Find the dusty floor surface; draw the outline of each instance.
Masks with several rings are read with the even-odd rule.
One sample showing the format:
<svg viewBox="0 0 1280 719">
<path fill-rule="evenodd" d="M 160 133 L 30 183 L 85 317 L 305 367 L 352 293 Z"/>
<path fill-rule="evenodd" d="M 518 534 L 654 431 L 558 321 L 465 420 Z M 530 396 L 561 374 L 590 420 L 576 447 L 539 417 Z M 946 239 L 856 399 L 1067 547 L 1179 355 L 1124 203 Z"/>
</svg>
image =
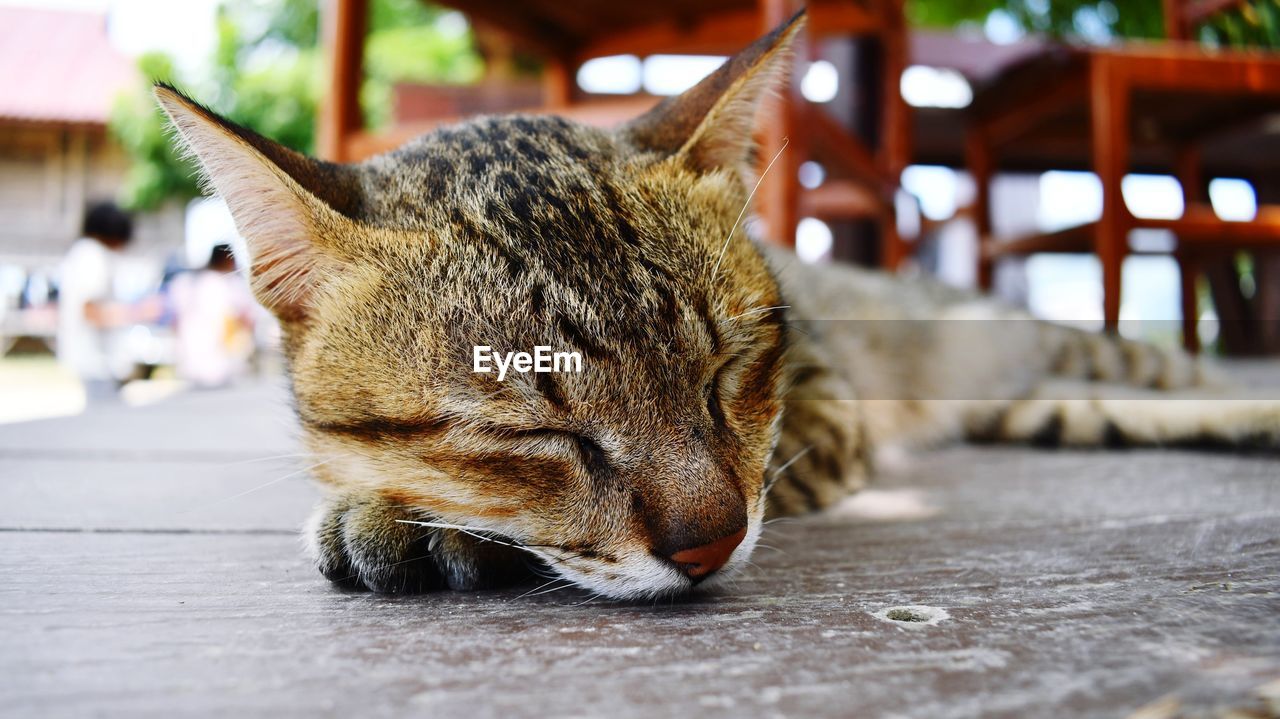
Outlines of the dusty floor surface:
<svg viewBox="0 0 1280 719">
<path fill-rule="evenodd" d="M 1014 717 L 1125 717 L 1145 706 L 1148 717 L 1218 717 L 1228 710 L 1261 711 L 1280 674 L 1280 459 L 1166 451 L 1050 452 L 1013 448 L 953 448 L 917 458 L 832 514 L 771 525 L 754 567 L 731 591 L 678 603 L 620 606 L 568 590 L 527 594 L 533 586 L 505 592 L 390 598 L 339 591 L 326 584 L 304 559 L 295 533 L 313 500 L 280 391 L 252 388 L 186 396 L 143 410 L 101 410 L 80 417 L 0 427 L 0 716 L 554 716 L 657 717 L 693 711 L 699 716 Z"/>
</svg>

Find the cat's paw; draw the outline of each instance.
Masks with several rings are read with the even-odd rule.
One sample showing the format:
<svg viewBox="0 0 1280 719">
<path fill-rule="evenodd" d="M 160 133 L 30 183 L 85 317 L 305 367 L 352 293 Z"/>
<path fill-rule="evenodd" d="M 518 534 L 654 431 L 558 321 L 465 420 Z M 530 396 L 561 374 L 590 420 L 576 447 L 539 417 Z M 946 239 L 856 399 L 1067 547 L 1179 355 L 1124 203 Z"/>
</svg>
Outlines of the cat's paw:
<svg viewBox="0 0 1280 719">
<path fill-rule="evenodd" d="M 413 593 L 444 589 L 467 590 L 492 588 L 514 583 L 531 573 L 519 550 L 473 537 L 455 530 L 426 527 L 411 523 L 427 519 L 422 514 L 374 493 L 347 493 L 331 497 L 317 509 L 306 531 L 320 572 L 333 583 L 348 587 L 392 594 Z"/>
</svg>

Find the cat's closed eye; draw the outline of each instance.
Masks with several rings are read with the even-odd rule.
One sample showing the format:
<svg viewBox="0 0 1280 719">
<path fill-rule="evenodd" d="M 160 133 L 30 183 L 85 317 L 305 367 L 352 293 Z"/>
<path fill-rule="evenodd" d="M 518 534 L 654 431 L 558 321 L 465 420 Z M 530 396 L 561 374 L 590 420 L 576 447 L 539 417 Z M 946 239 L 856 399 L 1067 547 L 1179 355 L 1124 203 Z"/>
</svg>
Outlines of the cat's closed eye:
<svg viewBox="0 0 1280 719">
<path fill-rule="evenodd" d="M 607 471 L 609 467 L 609 458 L 604 449 L 596 442 L 590 438 L 580 434 L 573 434 L 573 438 L 584 465 L 592 474 L 598 474 Z"/>
<path fill-rule="evenodd" d="M 723 430 L 727 428 L 727 422 L 720 399 L 722 379 L 725 370 L 721 368 L 707 385 L 706 390 L 708 412 L 717 430 Z"/>
<path fill-rule="evenodd" d="M 496 434 L 512 437 L 539 438 L 550 439 L 559 444 L 570 447 L 580 460 L 582 465 L 593 475 L 603 473 L 611 467 L 608 454 L 595 440 L 581 433 L 552 427 L 547 428 L 511 430 L 497 430 Z"/>
</svg>

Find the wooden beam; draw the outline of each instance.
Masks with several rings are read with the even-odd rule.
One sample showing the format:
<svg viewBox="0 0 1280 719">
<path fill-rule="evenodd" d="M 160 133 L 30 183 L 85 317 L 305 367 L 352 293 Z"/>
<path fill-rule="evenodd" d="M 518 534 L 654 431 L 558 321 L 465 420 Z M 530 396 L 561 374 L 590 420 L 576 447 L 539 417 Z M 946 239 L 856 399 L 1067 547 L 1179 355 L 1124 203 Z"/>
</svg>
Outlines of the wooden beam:
<svg viewBox="0 0 1280 719">
<path fill-rule="evenodd" d="M 809 2 L 808 8 L 811 36 L 818 37 L 834 34 L 864 35 L 878 33 L 885 28 L 885 11 L 894 12 L 894 8 L 874 9 L 846 0 L 828 0 L 824 2 Z M 894 3 L 900 4 L 900 0 L 890 0 L 890 6 Z"/>
<path fill-rule="evenodd" d="M 995 240 L 988 238 L 980 243 L 980 250 L 985 260 L 989 261 L 1002 257 L 1024 256 L 1039 253 L 1086 253 L 1091 251 L 1097 223 L 1086 223 L 1051 232 L 1030 234 L 1006 240 Z"/>
<path fill-rule="evenodd" d="M 1122 50 L 1095 50 L 1091 54 L 1105 57 L 1115 64 L 1120 78 L 1137 89 L 1167 89 L 1185 92 L 1191 90 L 1207 94 L 1241 94 L 1280 97 L 1280 56 L 1273 52 L 1242 50 L 1231 50 L 1216 54 L 1206 54 L 1200 46 L 1173 43 L 1149 44 L 1135 42 L 1126 44 Z"/>
<path fill-rule="evenodd" d="M 668 20 L 622 31 L 589 41 L 577 52 L 576 57 L 580 62 L 593 58 L 621 54 L 647 55 L 661 53 L 726 55 L 735 52 L 760 35 L 760 17 L 754 7 L 699 17 L 691 21 Z"/>
<path fill-rule="evenodd" d="M 883 187 L 890 179 L 866 146 L 819 107 L 806 104 L 803 108 L 802 118 L 810 134 L 810 142 L 817 157 L 821 158 L 822 164 L 857 182 L 877 188 Z"/>
<path fill-rule="evenodd" d="M 327 95 L 320 109 L 319 126 L 317 136 L 317 154 L 322 158 L 337 162 L 346 161 L 345 151 L 347 138 L 362 129 L 363 121 L 359 100 L 359 92 L 362 76 L 364 41 L 367 25 L 367 0 L 330 0 L 326 3 L 324 16 L 326 49 L 330 81 Z"/>
<path fill-rule="evenodd" d="M 1280 249 L 1280 206 L 1260 206 L 1256 217 L 1251 221 L 1226 221 L 1219 218 L 1208 204 L 1194 203 L 1188 206 L 1182 217 L 1174 219 L 1151 219 L 1137 218 L 1133 220 L 1133 227 L 1168 230 L 1177 235 L 1179 248 L 1193 251 L 1220 249 Z"/>
<path fill-rule="evenodd" d="M 1053 85 L 1047 89 L 1042 88 L 1034 95 L 1017 98 L 1015 106 L 994 113 L 992 117 L 984 121 L 986 135 L 992 146 L 997 148 L 1026 135 L 1047 119 L 1060 114 L 1063 110 L 1079 106 L 1088 100 L 1088 82 L 1083 75 Z"/>
<path fill-rule="evenodd" d="M 1229 221 L 1218 218 L 1209 205 L 1191 204 L 1182 217 L 1172 219 L 1132 218 L 1128 224 L 1129 229 L 1155 229 L 1171 231 L 1178 237 L 1178 250 L 1201 255 L 1246 248 L 1261 249 L 1280 249 L 1280 206 L 1261 206 L 1254 221 Z M 983 254 L 989 258 L 1027 255 L 1045 252 L 1058 253 L 1089 253 L 1099 224 L 1092 222 L 1045 233 L 1035 233 L 1005 240 L 994 240 L 983 244 Z M 1167 251 L 1145 252 L 1132 251 L 1133 254 L 1147 254 L 1168 255 Z"/>
<path fill-rule="evenodd" d="M 561 57 L 569 55 L 579 44 L 578 40 L 568 34 L 564 28 L 547 19 L 530 12 L 531 4 L 501 0 L 435 0 L 437 4 L 455 9 L 469 17 L 480 20 L 491 26 L 507 33 L 520 45 L 544 56 Z"/>
<path fill-rule="evenodd" d="M 580 103 L 558 109 L 544 107 L 530 108 L 518 111 L 527 114 L 555 114 L 579 122 L 600 127 L 612 127 L 642 114 L 657 104 L 660 99 L 652 96 L 637 96 Z M 463 121 L 467 117 L 457 116 L 403 124 L 381 132 L 357 132 L 347 138 L 345 154 L 349 161 L 357 161 L 395 149 L 412 139 L 432 131 L 439 127 Z"/>
<path fill-rule="evenodd" d="M 579 62 L 599 57 L 621 54 L 646 55 L 660 53 L 729 55 L 738 51 L 762 34 L 761 10 L 756 7 L 702 14 L 691 19 L 672 19 L 627 29 L 589 41 L 574 55 Z M 861 6 L 847 1 L 828 0 L 808 4 L 808 33 L 812 37 L 834 34 L 867 34 L 877 32 L 883 25 L 882 19 Z M 790 16 L 774 13 L 768 16 L 778 21 L 764 24 L 766 29 L 771 29 Z M 789 8 L 794 4 L 782 3 Z"/>
<path fill-rule="evenodd" d="M 884 201 L 866 187 L 853 182 L 841 180 L 829 180 L 816 188 L 805 190 L 799 195 L 799 208 L 801 216 L 812 217 L 829 221 L 840 221 L 878 219 L 884 218 L 888 209 Z"/>
</svg>

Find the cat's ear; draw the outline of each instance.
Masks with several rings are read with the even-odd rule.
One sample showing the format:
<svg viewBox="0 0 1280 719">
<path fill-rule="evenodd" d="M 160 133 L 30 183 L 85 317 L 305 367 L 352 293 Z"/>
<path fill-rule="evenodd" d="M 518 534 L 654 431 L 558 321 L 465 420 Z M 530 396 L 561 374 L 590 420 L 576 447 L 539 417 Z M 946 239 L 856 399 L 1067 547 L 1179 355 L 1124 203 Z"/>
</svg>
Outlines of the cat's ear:
<svg viewBox="0 0 1280 719">
<path fill-rule="evenodd" d="M 744 177 L 751 177 L 756 115 L 762 101 L 788 79 L 791 45 L 806 23 L 803 10 L 726 62 L 714 72 L 683 94 L 666 99 L 652 110 L 621 128 L 622 136 L 639 149 L 667 156 L 678 156 L 698 171 L 725 169 L 741 172 Z"/>
<path fill-rule="evenodd" d="M 333 240 L 350 232 L 350 215 L 360 204 L 359 182 L 352 168 L 314 160 L 217 116 L 168 85 L 157 84 L 153 93 L 188 150 L 199 160 L 205 182 L 224 199 L 248 248 L 251 286 L 259 301 L 283 320 L 297 321 L 305 317 L 311 294 L 325 277 L 339 272 L 344 257 Z"/>
</svg>

